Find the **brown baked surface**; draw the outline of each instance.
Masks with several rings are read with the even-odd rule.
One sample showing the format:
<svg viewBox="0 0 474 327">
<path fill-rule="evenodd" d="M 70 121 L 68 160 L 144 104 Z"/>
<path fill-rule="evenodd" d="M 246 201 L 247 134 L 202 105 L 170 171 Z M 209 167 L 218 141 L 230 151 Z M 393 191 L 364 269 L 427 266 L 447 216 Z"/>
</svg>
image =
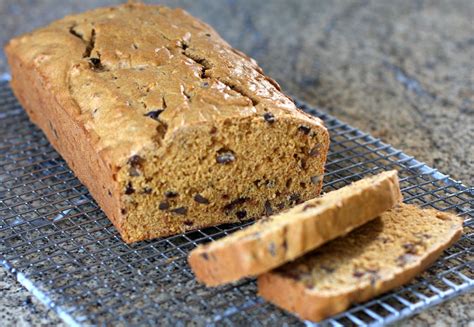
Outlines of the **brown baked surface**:
<svg viewBox="0 0 474 327">
<path fill-rule="evenodd" d="M 229 46 L 212 28 L 181 10 L 142 4 L 127 4 L 65 17 L 45 27 L 10 40 L 5 49 L 12 72 L 12 88 L 33 122 L 39 126 L 79 178 L 86 186 L 127 242 L 168 235 L 207 226 L 256 218 L 270 211 L 275 212 L 318 195 L 321 189 L 323 170 L 329 143 L 328 134 L 321 121 L 300 111 L 271 78 L 265 76 L 255 61 Z"/>
<path fill-rule="evenodd" d="M 297 258 L 323 244 L 339 236 L 343 235 L 375 218 L 401 201 L 402 197 L 399 186 L 397 171 L 393 170 L 360 180 L 342 188 L 325 194 L 319 198 L 309 200 L 282 213 L 262 219 L 253 225 L 219 240 L 198 247 L 191 252 L 188 259 L 197 279 L 209 286 L 214 286 L 235 281 L 244 277 L 256 276 Z"/>
<path fill-rule="evenodd" d="M 335 240 L 302 257 L 271 272 L 261 275 L 258 280 L 259 295 L 278 306 L 295 313 L 303 319 L 318 321 L 345 310 L 354 303 L 362 302 L 410 281 L 414 276 L 425 269 L 438 258 L 442 251 L 459 239 L 462 233 L 463 219 L 455 215 L 431 209 L 421 209 L 413 205 L 402 204 L 384 213 L 378 218 L 355 230 L 346 236 Z"/>
</svg>

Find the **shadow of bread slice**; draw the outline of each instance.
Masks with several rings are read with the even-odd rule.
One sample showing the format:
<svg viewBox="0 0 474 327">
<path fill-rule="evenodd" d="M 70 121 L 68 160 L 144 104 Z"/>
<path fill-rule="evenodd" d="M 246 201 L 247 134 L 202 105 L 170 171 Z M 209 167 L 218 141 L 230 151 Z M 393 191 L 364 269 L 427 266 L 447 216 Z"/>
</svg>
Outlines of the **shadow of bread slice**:
<svg viewBox="0 0 474 327">
<path fill-rule="evenodd" d="M 372 177 L 361 180 L 340 189 L 328 193 L 321 197 L 307 201 L 284 212 L 273 216 L 263 218 L 251 226 L 219 240 L 205 245 L 199 246 L 190 253 L 188 260 L 198 280 L 209 286 L 214 286 L 238 280 L 244 277 L 259 275 L 303 255 L 328 241 L 345 234 L 371 220 L 401 201 L 402 197 L 399 187 L 397 171 L 387 171 Z"/>
<path fill-rule="evenodd" d="M 353 304 L 364 301 L 406 283 L 436 260 L 443 250 L 459 239 L 462 233 L 463 219 L 455 215 L 431 209 L 421 209 L 413 205 L 402 204 L 384 213 L 378 218 L 355 230 L 346 236 L 335 240 L 325 245 L 297 260 L 259 277 L 258 282 L 259 295 L 278 306 L 296 314 L 303 319 L 318 321 L 345 310 Z"/>
</svg>

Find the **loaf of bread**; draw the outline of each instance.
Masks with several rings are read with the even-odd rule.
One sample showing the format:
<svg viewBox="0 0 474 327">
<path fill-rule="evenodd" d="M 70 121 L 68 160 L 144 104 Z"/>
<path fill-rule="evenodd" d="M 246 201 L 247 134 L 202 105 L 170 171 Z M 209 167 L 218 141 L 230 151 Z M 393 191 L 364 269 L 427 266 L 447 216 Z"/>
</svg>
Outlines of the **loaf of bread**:
<svg viewBox="0 0 474 327">
<path fill-rule="evenodd" d="M 321 197 L 307 201 L 279 214 L 262 219 L 253 225 L 217 241 L 202 245 L 191 251 L 188 260 L 197 279 L 209 286 L 214 286 L 235 281 L 244 277 L 256 276 L 297 258 L 332 239 L 345 234 L 371 220 L 400 202 L 402 198 L 399 186 L 397 171 L 393 170 L 360 180 L 352 184 L 326 194 Z"/>
<path fill-rule="evenodd" d="M 303 319 L 318 321 L 345 310 L 354 303 L 365 301 L 382 293 L 406 283 L 436 260 L 443 250 L 459 239 L 462 233 L 463 219 L 455 215 L 431 209 L 424 210 L 412 205 L 401 204 L 346 236 L 332 241 L 292 263 L 287 264 L 271 272 L 261 275 L 258 280 L 259 295 L 280 307 L 295 313 Z"/>
<path fill-rule="evenodd" d="M 45 27 L 10 40 L 5 49 L 11 69 L 13 90 L 33 122 L 42 129 L 52 144 L 84 184 L 127 242 L 138 241 L 218 224 L 236 222 L 271 214 L 318 195 L 322 184 L 323 170 L 329 143 L 328 133 L 320 120 L 300 111 L 290 99 L 282 93 L 277 83 L 265 75 L 255 61 L 228 45 L 212 28 L 181 10 L 142 4 L 127 4 L 115 7 L 102 8 L 81 14 L 68 16 Z"/>
</svg>

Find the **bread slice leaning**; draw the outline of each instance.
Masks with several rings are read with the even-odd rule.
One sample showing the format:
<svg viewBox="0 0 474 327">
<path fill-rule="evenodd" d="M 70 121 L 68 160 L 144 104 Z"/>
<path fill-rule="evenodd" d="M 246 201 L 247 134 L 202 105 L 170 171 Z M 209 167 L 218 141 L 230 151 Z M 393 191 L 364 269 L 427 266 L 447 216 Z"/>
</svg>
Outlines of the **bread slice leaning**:
<svg viewBox="0 0 474 327">
<path fill-rule="evenodd" d="M 423 210 L 413 205 L 401 204 L 344 237 L 336 239 L 295 261 L 259 277 L 258 282 L 259 295 L 278 306 L 296 314 L 303 319 L 318 321 L 347 309 L 353 303 L 361 302 L 399 286 L 407 282 L 436 260 L 443 250 L 459 239 L 462 233 L 463 219 L 455 215 L 431 209 Z"/>
<path fill-rule="evenodd" d="M 244 277 L 259 275 L 296 258 L 337 237 L 345 234 L 369 221 L 389 209 L 402 200 L 396 171 L 387 171 L 372 177 L 361 180 L 340 189 L 328 193 L 321 197 L 307 201 L 285 212 L 272 216 L 263 218 L 254 225 L 214 242 L 199 246 L 190 253 L 188 260 L 198 280 L 209 286 L 214 286 L 238 280 Z"/>
</svg>

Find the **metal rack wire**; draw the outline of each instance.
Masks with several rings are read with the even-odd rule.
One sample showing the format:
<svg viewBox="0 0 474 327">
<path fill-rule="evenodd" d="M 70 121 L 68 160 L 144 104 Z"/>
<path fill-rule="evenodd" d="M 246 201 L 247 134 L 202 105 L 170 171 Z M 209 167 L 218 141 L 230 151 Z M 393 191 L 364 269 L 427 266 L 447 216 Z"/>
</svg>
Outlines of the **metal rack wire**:
<svg viewBox="0 0 474 327">
<path fill-rule="evenodd" d="M 303 324 L 297 318 L 278 309 L 256 296 L 255 282 L 249 279 L 234 284 L 208 290 L 196 282 L 186 260 L 187 253 L 198 244 L 222 237 L 244 225 L 223 225 L 165 238 L 129 245 L 122 242 L 116 231 L 89 194 L 50 145 L 39 129 L 32 125 L 11 92 L 4 80 L 0 85 L 0 263 L 40 300 L 57 312 L 68 325 L 108 324 L 121 325 L 148 325 L 163 324 L 184 325 L 191 322 L 197 325 L 244 325 Z M 347 325 L 380 325 L 396 321 L 470 290 L 474 289 L 473 254 L 474 189 L 466 187 L 387 144 L 318 110 L 302 105 L 302 109 L 323 119 L 331 133 L 331 147 L 326 168 L 324 192 L 336 189 L 365 176 L 389 169 L 397 169 L 400 174 L 405 201 L 456 212 L 465 218 L 464 235 L 461 240 L 445 252 L 439 261 L 408 285 L 326 320 L 323 324 L 336 326 Z"/>
</svg>

